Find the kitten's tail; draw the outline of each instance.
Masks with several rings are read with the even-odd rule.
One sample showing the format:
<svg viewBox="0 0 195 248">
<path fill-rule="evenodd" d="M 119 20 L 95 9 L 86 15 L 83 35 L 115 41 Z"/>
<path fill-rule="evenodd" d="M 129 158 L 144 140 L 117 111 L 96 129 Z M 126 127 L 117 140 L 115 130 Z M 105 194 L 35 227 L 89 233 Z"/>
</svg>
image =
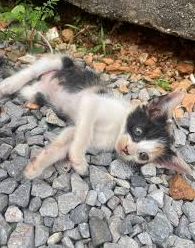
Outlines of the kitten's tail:
<svg viewBox="0 0 195 248">
<path fill-rule="evenodd" d="M 55 70 L 59 70 L 61 69 L 63 65 L 62 60 L 60 55 L 49 55 L 44 57 L 43 57 L 28 67 L 9 77 L 4 80 L 0 83 L 0 96 L 5 95 L 9 95 L 17 92 L 18 91 L 25 85 L 32 80 L 37 78 L 41 76 L 43 74 L 49 71 Z"/>
</svg>

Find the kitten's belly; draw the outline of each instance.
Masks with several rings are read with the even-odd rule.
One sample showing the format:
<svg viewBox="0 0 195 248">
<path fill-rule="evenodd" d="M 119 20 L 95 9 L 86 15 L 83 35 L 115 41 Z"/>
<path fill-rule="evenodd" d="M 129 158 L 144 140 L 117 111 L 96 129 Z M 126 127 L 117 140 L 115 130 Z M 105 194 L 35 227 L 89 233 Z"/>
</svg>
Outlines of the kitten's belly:
<svg viewBox="0 0 195 248">
<path fill-rule="evenodd" d="M 103 129 L 104 128 L 95 128 L 95 129 L 94 133 L 93 138 L 90 143 L 91 143 L 91 146 L 96 148 L 99 149 L 110 150 L 114 149 L 115 144 L 119 134 L 120 127 L 116 126 L 111 126 L 113 127 L 107 127 Z"/>
</svg>

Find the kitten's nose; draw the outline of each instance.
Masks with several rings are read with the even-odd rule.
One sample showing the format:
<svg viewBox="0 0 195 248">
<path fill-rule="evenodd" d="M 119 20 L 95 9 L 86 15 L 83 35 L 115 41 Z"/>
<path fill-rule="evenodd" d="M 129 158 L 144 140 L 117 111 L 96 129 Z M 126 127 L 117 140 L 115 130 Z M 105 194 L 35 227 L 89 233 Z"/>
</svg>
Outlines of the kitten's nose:
<svg viewBox="0 0 195 248">
<path fill-rule="evenodd" d="M 143 161 L 148 161 L 149 159 L 149 158 L 148 154 L 144 152 L 140 152 L 139 155 L 139 159 Z"/>
<path fill-rule="evenodd" d="M 128 146 L 126 146 L 121 150 L 127 155 L 129 155 L 128 148 Z"/>
</svg>

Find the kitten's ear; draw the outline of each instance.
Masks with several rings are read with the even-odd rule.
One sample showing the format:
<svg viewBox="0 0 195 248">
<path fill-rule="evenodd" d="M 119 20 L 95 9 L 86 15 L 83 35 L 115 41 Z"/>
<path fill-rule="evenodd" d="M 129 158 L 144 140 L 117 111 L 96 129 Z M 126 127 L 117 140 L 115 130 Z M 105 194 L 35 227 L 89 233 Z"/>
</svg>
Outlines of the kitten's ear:
<svg viewBox="0 0 195 248">
<path fill-rule="evenodd" d="M 174 91 L 174 92 L 158 97 L 156 97 L 150 100 L 146 106 L 146 110 L 148 111 L 149 116 L 154 117 L 159 117 L 165 115 L 166 113 L 169 119 L 170 117 L 171 119 L 173 110 L 181 103 L 184 97 L 185 93 L 183 92 Z"/>
<path fill-rule="evenodd" d="M 168 159 L 161 160 L 157 162 L 156 166 L 159 168 L 164 168 L 169 169 L 176 172 L 182 173 L 186 173 L 194 177 L 195 177 L 195 172 L 184 160 L 175 154 L 171 155 Z"/>
</svg>

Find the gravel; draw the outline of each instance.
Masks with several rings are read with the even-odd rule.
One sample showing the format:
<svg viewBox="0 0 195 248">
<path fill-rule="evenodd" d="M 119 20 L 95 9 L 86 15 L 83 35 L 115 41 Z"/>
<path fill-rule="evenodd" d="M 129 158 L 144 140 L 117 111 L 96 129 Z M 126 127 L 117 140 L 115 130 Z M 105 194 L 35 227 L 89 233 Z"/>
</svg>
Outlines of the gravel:
<svg viewBox="0 0 195 248">
<path fill-rule="evenodd" d="M 51 197 L 47 197 L 49 198 L 44 199 L 41 207 L 39 211 L 40 211 L 41 216 L 46 217 L 46 216 L 49 217 L 57 217 L 58 215 L 58 207 L 57 203 L 55 199 Z"/>
<path fill-rule="evenodd" d="M 29 203 L 30 197 L 31 184 L 30 182 L 26 182 L 26 183 L 20 185 L 13 193 L 9 195 L 9 203 L 12 204 L 17 205 L 21 207 L 27 207 L 28 203 Z"/>
<path fill-rule="evenodd" d="M 46 198 L 50 196 L 54 195 L 55 190 L 47 183 L 45 181 L 41 180 L 37 180 L 39 179 L 33 181 L 31 194 L 34 196 L 39 196 L 41 198 Z"/>
<path fill-rule="evenodd" d="M 169 236 L 172 232 L 173 231 L 173 227 L 172 226 L 168 220 L 165 215 L 161 214 L 157 214 L 155 218 L 150 222 L 149 222 L 147 227 L 147 231 L 149 234 L 154 243 L 158 245 L 163 245 L 163 243 L 167 240 Z"/>
<path fill-rule="evenodd" d="M 95 217 L 91 217 L 93 218 L 90 218 L 89 223 L 90 231 L 93 244 L 96 246 L 100 245 L 106 242 L 110 242 L 112 239 L 111 233 L 109 228 L 107 224 L 104 220 L 99 219 Z"/>
<path fill-rule="evenodd" d="M 169 195 L 169 180 L 172 175 L 169 170 L 157 169 L 155 164 L 148 164 L 141 166 L 135 166 L 130 163 L 125 163 L 112 152 L 104 152 L 94 149 L 89 149 L 86 158 L 89 163 L 89 175 L 82 177 L 75 173 L 69 161 L 60 161 L 43 172 L 40 178 L 29 181 L 22 176 L 24 169 L 30 158 L 36 156 L 47 143 L 51 142 L 62 129 L 69 124 L 58 118 L 55 113 L 45 107 L 38 110 L 27 110 L 24 103 L 13 96 L 12 100 L 6 99 L 1 103 L 6 107 L 0 118 L 0 244 L 1 248 L 29 248 L 33 247 L 48 248 L 90 248 L 94 247 L 111 248 L 154 248 L 161 247 L 166 248 L 170 247 L 177 248 L 195 248 L 195 201 L 190 202 L 173 200 Z M 175 148 L 187 163 L 195 164 L 195 130 L 194 111 L 190 114 L 185 113 L 184 118 L 176 119 L 178 126 L 173 126 L 173 134 L 175 138 Z M 105 74 L 101 76 L 115 85 L 123 82 L 130 87 L 129 93 L 123 96 L 128 101 L 132 99 L 138 99 L 144 102 L 152 96 L 162 94 L 155 88 L 146 89 L 144 81 L 130 82 L 125 75 Z M 194 179 L 189 177 L 188 181 L 194 185 Z M 115 90 L 117 97 L 123 95 Z M 79 64 L 84 64 L 82 58 Z"/>
<path fill-rule="evenodd" d="M 5 214 L 5 220 L 8 222 L 22 222 L 23 220 L 23 214 L 18 207 L 14 206 L 9 206 L 6 211 Z"/>
<path fill-rule="evenodd" d="M 22 223 L 18 223 L 15 230 L 11 233 L 8 243 L 8 247 L 11 248 L 33 248 L 34 246 L 34 230 L 33 226 L 28 224 Z"/>
<path fill-rule="evenodd" d="M 153 199 L 148 197 L 149 198 L 139 198 L 137 201 L 137 215 L 145 216 L 149 215 L 147 216 L 156 216 L 156 215 L 158 211 L 158 206 L 157 202 Z"/>
</svg>

